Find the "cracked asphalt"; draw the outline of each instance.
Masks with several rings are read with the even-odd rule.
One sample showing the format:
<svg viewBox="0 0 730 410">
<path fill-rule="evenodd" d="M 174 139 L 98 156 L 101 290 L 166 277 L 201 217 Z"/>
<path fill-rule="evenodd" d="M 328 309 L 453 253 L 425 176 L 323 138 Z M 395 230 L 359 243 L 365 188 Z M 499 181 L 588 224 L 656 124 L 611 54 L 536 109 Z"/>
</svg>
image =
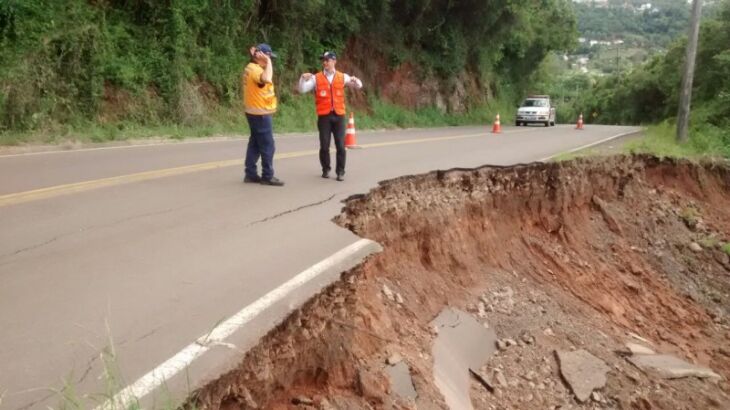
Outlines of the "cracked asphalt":
<svg viewBox="0 0 730 410">
<path fill-rule="evenodd" d="M 364 193 L 384 179 L 434 170 L 487 164 L 502 165 L 533 161 L 636 129 L 628 127 L 592 126 L 577 132 L 572 126 L 504 128 L 503 134 L 493 135 L 486 126 L 358 133 L 358 143 L 367 148 L 349 151 L 345 182 L 322 178 L 316 153 L 318 141 L 314 133 L 277 137 L 276 175 L 287 183 L 283 188 L 242 183 L 242 165 L 230 165 L 231 160 L 243 158 L 246 139 L 0 156 L 0 203 L 0 393 L 3 409 L 56 407 L 61 401 L 55 392 L 66 384 L 83 393 L 106 394 L 99 354 L 113 345 L 120 387 L 138 378 L 200 337 L 222 321 L 302 271 L 360 239 L 330 222 L 348 196 Z M 13 194 L 138 173 L 159 171 L 161 175 L 82 191 L 67 190 L 53 196 L 13 203 Z M 235 343 L 236 349 L 245 349 L 275 324 L 293 306 L 284 306 L 244 329 L 248 336 Z M 220 161 L 219 167 L 165 177 L 162 170 Z M 198 366 L 190 370 L 209 377 L 216 373 L 212 367 Z M 316 290 L 302 289 L 304 299 Z"/>
</svg>

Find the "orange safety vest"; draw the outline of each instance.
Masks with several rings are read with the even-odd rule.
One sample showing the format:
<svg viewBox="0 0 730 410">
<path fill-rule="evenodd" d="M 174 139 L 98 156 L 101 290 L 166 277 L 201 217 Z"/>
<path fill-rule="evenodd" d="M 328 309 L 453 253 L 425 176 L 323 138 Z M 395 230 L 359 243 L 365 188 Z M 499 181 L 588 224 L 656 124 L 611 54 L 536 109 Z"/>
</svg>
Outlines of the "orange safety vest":
<svg viewBox="0 0 730 410">
<path fill-rule="evenodd" d="M 340 72 L 336 72 L 331 85 L 322 71 L 315 75 L 316 80 L 315 99 L 317 115 L 326 115 L 333 111 L 338 115 L 345 115 L 346 110 L 345 101 L 345 89 L 344 74 Z"/>
</svg>

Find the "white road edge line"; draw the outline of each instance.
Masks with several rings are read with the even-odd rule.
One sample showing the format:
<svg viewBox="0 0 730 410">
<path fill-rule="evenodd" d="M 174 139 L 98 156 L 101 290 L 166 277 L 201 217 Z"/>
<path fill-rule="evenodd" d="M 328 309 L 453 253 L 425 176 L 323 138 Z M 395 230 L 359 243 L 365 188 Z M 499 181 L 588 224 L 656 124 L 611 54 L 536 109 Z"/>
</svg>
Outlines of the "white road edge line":
<svg viewBox="0 0 730 410">
<path fill-rule="evenodd" d="M 642 131 L 640 127 L 638 129 L 622 133 L 612 136 L 606 138 L 601 140 L 566 151 L 551 155 L 542 159 L 538 160 L 540 162 L 544 162 L 556 157 L 560 155 L 571 153 L 581 150 L 615 139 L 628 135 Z"/>
<path fill-rule="evenodd" d="M 333 267 L 345 261 L 351 256 L 375 243 L 367 239 L 360 239 L 298 274 L 291 279 L 244 308 L 240 311 L 218 325 L 210 332 L 202 336 L 173 356 L 119 392 L 110 399 L 95 408 L 97 410 L 125 409 L 138 400 L 142 398 L 185 369 L 195 360 L 211 348 L 221 343 L 236 331 L 240 329 L 267 309 L 287 296 L 295 290 Z"/>
</svg>

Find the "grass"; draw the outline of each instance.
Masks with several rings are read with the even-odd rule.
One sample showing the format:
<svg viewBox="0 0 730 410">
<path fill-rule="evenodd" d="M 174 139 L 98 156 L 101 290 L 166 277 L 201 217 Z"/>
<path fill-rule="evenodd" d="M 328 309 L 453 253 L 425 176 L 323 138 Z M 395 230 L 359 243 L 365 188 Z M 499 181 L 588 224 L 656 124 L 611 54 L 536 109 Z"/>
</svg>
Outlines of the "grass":
<svg viewBox="0 0 730 410">
<path fill-rule="evenodd" d="M 114 342 L 111 336 L 110 330 L 107 325 L 107 346 L 102 349 L 99 357 L 102 363 L 102 373 L 98 378 L 103 384 L 103 392 L 93 393 L 80 393 L 78 383 L 72 375 L 67 376 L 61 389 L 49 389 L 55 392 L 59 400 L 57 408 L 61 410 L 81 410 L 88 409 L 90 405 L 94 407 L 101 406 L 106 410 L 142 410 L 142 405 L 134 397 L 126 407 L 114 400 L 115 395 L 128 384 L 121 375 L 122 374 L 119 364 L 119 357 L 116 351 Z M 177 410 L 187 398 L 175 399 L 164 383 L 155 394 L 152 410 Z M 196 410 L 192 406 L 190 410 Z"/>
<path fill-rule="evenodd" d="M 661 157 L 688 158 L 697 158 L 706 156 L 730 158 L 730 145 L 725 141 L 729 138 L 726 131 L 710 126 L 693 127 L 690 131 L 689 140 L 685 143 L 679 143 L 676 138 L 676 132 L 675 125 L 669 121 L 665 121 L 659 124 L 650 126 L 646 130 L 644 138 L 627 144 L 625 148 L 629 153 L 644 153 L 651 154 Z"/>
<path fill-rule="evenodd" d="M 722 245 L 721 248 L 727 255 L 730 255 L 730 243 L 726 243 Z"/>
<path fill-rule="evenodd" d="M 684 207 L 680 212 L 680 217 L 689 228 L 693 228 L 697 225 L 699 218 L 699 214 L 694 208 L 690 207 Z"/>
<path fill-rule="evenodd" d="M 154 138 L 177 139 L 200 137 L 207 137 L 215 135 L 232 133 L 239 134 L 248 129 L 245 116 L 232 110 L 218 110 L 195 122 L 187 125 L 169 123 L 151 124 L 141 124 L 128 121 L 123 121 L 107 124 L 79 120 L 68 124 L 51 124 L 43 129 L 30 132 L 10 132 L 0 133 L 0 145 L 45 144 L 60 144 L 68 142 L 107 142 Z"/>
<path fill-rule="evenodd" d="M 141 124 L 129 121 L 102 124 L 94 121 L 80 120 L 65 124 L 51 124 L 42 129 L 30 132 L 8 132 L 0 133 L 0 146 L 10 146 L 28 144 L 96 143 L 155 138 L 174 139 L 209 137 L 217 135 L 248 135 L 248 127 L 246 118 L 238 107 L 232 108 L 219 108 L 184 123 Z M 490 127 L 496 114 L 500 112 L 502 124 L 511 123 L 514 113 L 511 104 L 500 101 L 473 108 L 464 113 L 445 113 L 434 107 L 411 110 L 374 98 L 370 98 L 367 109 L 360 110 L 350 107 L 355 113 L 356 125 L 357 129 L 375 129 L 472 125 L 478 124 Z M 276 133 L 298 132 L 312 132 L 316 130 L 316 116 L 311 94 L 306 96 L 284 96 L 274 120 L 274 129 Z"/>
<path fill-rule="evenodd" d="M 685 143 L 679 143 L 676 138 L 676 125 L 671 121 L 665 121 L 659 124 L 651 125 L 646 128 L 642 138 L 627 142 L 623 148 L 624 152 L 632 154 L 650 154 L 661 157 L 698 159 L 709 157 L 730 159 L 730 131 L 709 125 L 698 125 L 690 129 L 689 140 Z M 564 153 L 555 157 L 553 161 L 565 161 L 580 157 L 600 155 L 599 151 L 590 149 L 571 153 Z"/>
<path fill-rule="evenodd" d="M 699 240 L 698 243 L 705 249 L 712 249 L 718 246 L 720 243 L 718 239 L 713 237 L 707 237 Z"/>
</svg>

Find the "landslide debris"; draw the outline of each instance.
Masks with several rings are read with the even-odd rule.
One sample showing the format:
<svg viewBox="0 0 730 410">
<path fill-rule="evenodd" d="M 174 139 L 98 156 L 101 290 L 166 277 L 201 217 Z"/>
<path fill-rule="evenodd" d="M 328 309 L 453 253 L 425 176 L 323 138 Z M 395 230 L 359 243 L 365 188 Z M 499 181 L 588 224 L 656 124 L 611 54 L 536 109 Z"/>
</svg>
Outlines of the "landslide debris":
<svg viewBox="0 0 730 410">
<path fill-rule="evenodd" d="M 443 171 L 385 181 L 366 195 L 350 198 L 336 222 L 361 236 L 380 242 L 385 251 L 373 256 L 290 315 L 243 358 L 238 368 L 194 393 L 188 404 L 205 409 L 447 409 L 446 399 L 435 382 L 433 349 L 440 330 L 431 323 L 447 308 L 465 312 L 496 335 L 495 352 L 480 369 L 470 369 L 470 401 L 476 409 L 562 409 L 566 408 L 635 409 L 721 409 L 730 401 L 730 256 L 722 248 L 730 239 L 730 166 L 725 163 L 697 163 L 644 156 L 621 157 Z M 669 379 L 635 363 L 658 361 L 705 371 Z"/>
</svg>

